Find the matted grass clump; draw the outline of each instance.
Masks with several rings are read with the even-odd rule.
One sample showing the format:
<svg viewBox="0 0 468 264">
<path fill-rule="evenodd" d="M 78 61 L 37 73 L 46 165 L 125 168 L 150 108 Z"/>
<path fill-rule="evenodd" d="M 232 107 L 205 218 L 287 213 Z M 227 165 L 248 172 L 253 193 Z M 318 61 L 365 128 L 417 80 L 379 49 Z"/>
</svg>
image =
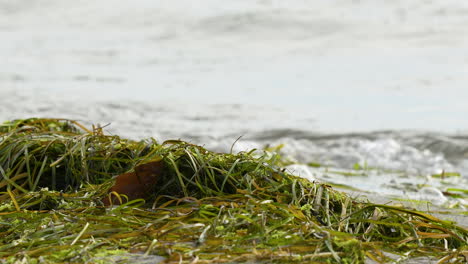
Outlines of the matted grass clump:
<svg viewBox="0 0 468 264">
<path fill-rule="evenodd" d="M 167 141 L 160 144 L 154 139 L 135 141 L 104 134 L 100 128 L 86 129 L 75 121 L 50 119 L 29 119 L 3 123 L 0 129 L 0 263 L 137 263 L 154 256 L 153 260 L 168 263 L 273 263 L 362 263 L 369 261 L 384 263 L 421 256 L 430 256 L 442 263 L 466 263 L 468 256 L 468 231 L 451 222 L 443 221 L 425 213 L 399 207 L 360 202 L 327 186 L 290 175 L 281 168 L 281 157 L 274 153 L 242 152 L 237 154 L 215 153 L 183 141 Z M 114 176 L 130 171 L 138 165 L 156 159 L 164 163 L 164 168 L 148 197 L 129 201 L 122 195 L 122 205 L 104 206 L 103 202 L 114 182 Z"/>
</svg>

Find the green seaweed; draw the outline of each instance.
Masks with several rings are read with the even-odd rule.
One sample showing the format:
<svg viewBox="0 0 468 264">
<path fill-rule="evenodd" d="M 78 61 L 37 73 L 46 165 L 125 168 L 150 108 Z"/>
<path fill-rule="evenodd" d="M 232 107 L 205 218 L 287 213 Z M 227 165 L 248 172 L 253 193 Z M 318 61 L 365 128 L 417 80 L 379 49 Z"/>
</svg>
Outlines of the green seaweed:
<svg viewBox="0 0 468 264">
<path fill-rule="evenodd" d="M 101 128 L 87 129 L 75 121 L 55 119 L 29 119 L 6 122 L 0 127 L 0 261 L 4 263 L 26 262 L 31 263 L 106 263 L 114 261 L 120 263 L 138 262 L 139 257 L 158 256 L 166 263 L 363 263 L 367 260 L 382 263 L 428 255 L 444 263 L 462 263 L 467 261 L 468 249 L 468 231 L 452 222 L 441 220 L 429 214 L 401 207 L 368 203 L 356 200 L 328 185 L 310 181 L 288 174 L 282 167 L 285 163 L 279 155 L 265 152 L 216 153 L 186 142 L 174 140 L 160 143 L 153 139 L 134 141 L 104 134 Z M 149 198 L 133 200 L 117 206 L 105 207 L 102 200 L 114 182 L 114 176 L 132 170 L 135 166 L 160 156 L 166 166 Z"/>
</svg>

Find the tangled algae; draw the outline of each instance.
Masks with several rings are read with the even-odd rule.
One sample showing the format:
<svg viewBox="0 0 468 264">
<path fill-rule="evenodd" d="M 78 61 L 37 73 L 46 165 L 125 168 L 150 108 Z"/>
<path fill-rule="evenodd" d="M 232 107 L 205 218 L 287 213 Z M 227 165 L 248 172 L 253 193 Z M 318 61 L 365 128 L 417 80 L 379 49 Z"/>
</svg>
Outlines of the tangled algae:
<svg viewBox="0 0 468 264">
<path fill-rule="evenodd" d="M 357 201 L 329 186 L 290 175 L 281 168 L 282 160 L 277 154 L 267 152 L 215 153 L 198 146 L 180 141 L 167 141 L 160 144 L 155 140 L 132 141 L 113 135 L 105 135 L 101 128 L 87 129 L 75 121 L 52 119 L 29 119 L 6 122 L 0 128 L 0 263 L 139 263 L 135 256 L 154 257 L 154 262 L 173 263 L 373 263 L 385 263 L 423 256 L 428 256 L 442 263 L 466 263 L 468 256 L 468 231 L 452 222 L 444 221 L 425 213 L 405 208 Z M 139 165 L 155 161 L 161 165 L 154 182 L 145 184 L 146 191 L 136 197 L 118 191 L 115 176 L 133 172 Z M 109 195 L 117 198 L 110 206 L 103 202 Z"/>
</svg>

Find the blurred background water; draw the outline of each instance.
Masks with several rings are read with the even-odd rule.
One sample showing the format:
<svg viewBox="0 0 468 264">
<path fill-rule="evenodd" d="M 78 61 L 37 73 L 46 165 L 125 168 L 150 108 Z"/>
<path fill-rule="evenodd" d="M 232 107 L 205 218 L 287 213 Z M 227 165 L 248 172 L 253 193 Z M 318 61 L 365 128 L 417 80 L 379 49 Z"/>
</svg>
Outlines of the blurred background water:
<svg viewBox="0 0 468 264">
<path fill-rule="evenodd" d="M 187 140 L 217 151 L 229 151 L 237 137 L 242 136 L 233 148 L 237 151 L 286 144 L 280 152 L 301 164 L 313 162 L 322 164 L 321 168 L 300 165 L 289 168 L 292 173 L 319 180 L 350 185 L 363 191 L 428 199 L 440 204 L 448 199 L 441 193 L 451 187 L 468 189 L 468 124 L 465 120 L 468 113 L 468 2 L 459 0 L 432 0 L 390 1 L 378 0 L 258 1 L 236 0 L 173 1 L 49 0 L 0 0 L 0 117 L 4 120 L 31 117 L 56 117 L 77 119 L 85 123 L 111 124 L 106 131 L 137 139 L 153 136 L 160 141 L 172 138 Z M 328 168 L 351 171 L 357 164 L 361 167 L 377 168 L 355 177 L 331 173 Z M 438 180 L 429 175 L 443 172 L 461 172 L 462 177 Z"/>
</svg>

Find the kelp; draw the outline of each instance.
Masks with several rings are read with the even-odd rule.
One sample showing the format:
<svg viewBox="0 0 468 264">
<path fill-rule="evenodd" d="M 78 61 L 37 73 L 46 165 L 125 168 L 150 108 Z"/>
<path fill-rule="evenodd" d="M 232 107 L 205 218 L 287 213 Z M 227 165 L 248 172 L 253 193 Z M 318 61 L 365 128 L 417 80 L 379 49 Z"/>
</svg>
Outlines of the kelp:
<svg viewBox="0 0 468 264">
<path fill-rule="evenodd" d="M 405 208 L 359 201 L 327 185 L 290 175 L 280 166 L 284 163 L 278 153 L 255 151 L 235 153 L 216 153 L 186 142 L 175 140 L 159 143 L 153 139 L 135 141 L 104 134 L 101 127 L 87 129 L 76 121 L 55 119 L 28 119 L 4 123 L 0 128 L 0 261 L 4 263 L 26 262 L 35 263 L 129 263 L 153 256 L 155 262 L 175 263 L 363 263 L 367 261 L 385 263 L 423 256 L 430 257 L 442 263 L 465 263 L 468 256 L 468 231 L 452 222 L 442 220 L 426 213 Z M 116 176 L 137 171 L 138 166 L 156 161 L 164 163 L 155 185 L 149 187 L 150 195 L 132 200 L 125 195 L 114 192 L 120 202 L 109 206 L 102 202 L 116 186 Z"/>
</svg>

